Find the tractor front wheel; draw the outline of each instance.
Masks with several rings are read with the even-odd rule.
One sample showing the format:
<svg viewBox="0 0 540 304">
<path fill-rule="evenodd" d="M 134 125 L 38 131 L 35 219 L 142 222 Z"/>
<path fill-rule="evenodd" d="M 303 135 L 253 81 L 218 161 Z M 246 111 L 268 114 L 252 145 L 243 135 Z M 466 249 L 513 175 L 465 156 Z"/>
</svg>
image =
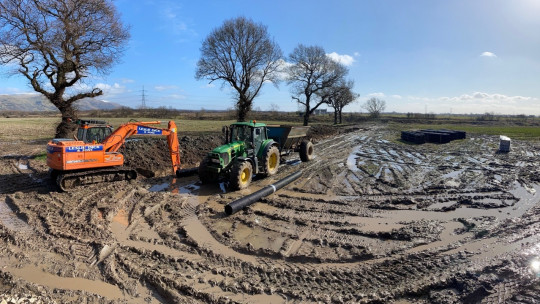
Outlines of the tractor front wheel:
<svg viewBox="0 0 540 304">
<path fill-rule="evenodd" d="M 251 163 L 248 161 L 237 161 L 233 166 L 230 173 L 230 187 L 234 190 L 239 190 L 244 189 L 248 187 L 251 181 L 253 173 L 253 169 Z"/>
</svg>

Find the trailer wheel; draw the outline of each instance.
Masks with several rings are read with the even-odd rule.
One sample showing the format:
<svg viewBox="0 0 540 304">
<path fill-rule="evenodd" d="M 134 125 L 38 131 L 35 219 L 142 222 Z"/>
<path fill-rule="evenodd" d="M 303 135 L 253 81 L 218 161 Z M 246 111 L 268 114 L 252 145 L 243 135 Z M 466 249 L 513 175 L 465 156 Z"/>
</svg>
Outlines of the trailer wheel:
<svg viewBox="0 0 540 304">
<path fill-rule="evenodd" d="M 309 161 L 313 159 L 313 145 L 311 141 L 305 140 L 301 142 L 300 149 L 300 153 L 299 151 L 301 161 L 304 162 L 305 162 Z"/>
<path fill-rule="evenodd" d="M 266 153 L 264 159 L 264 171 L 266 176 L 271 176 L 276 174 L 277 173 L 280 162 L 280 157 L 278 148 L 275 146 L 270 146 L 266 151 Z"/>
<path fill-rule="evenodd" d="M 248 187 L 251 181 L 253 173 L 252 164 L 248 161 L 236 161 L 233 166 L 230 173 L 230 186 L 233 190 L 237 190 L 244 189 Z"/>
<path fill-rule="evenodd" d="M 199 178 L 203 184 L 207 184 L 212 183 L 217 181 L 218 177 L 215 173 L 208 170 L 208 166 L 209 160 L 206 156 L 200 164 L 198 171 Z"/>
</svg>

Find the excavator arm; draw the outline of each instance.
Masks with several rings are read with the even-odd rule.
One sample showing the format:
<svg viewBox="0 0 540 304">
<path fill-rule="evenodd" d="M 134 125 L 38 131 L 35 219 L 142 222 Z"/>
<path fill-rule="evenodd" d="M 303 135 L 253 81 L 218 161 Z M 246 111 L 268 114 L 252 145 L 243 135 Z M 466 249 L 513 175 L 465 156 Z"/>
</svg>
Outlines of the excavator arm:
<svg viewBox="0 0 540 304">
<path fill-rule="evenodd" d="M 173 174 L 178 174 L 180 167 L 180 159 L 179 144 L 177 134 L 177 127 L 174 121 L 169 121 L 167 129 L 151 126 L 162 123 L 159 121 L 153 121 L 149 122 L 131 122 L 123 124 L 114 131 L 102 142 L 104 150 L 107 152 L 116 152 L 125 144 L 125 140 L 134 135 L 159 135 L 166 136 L 168 143 L 173 172 Z"/>
</svg>

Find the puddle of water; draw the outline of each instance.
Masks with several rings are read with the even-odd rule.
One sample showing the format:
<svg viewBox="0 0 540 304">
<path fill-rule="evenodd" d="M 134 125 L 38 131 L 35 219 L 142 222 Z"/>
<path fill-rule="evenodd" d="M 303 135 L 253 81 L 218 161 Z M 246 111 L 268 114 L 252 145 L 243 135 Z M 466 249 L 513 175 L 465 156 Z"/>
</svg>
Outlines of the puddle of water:
<svg viewBox="0 0 540 304">
<path fill-rule="evenodd" d="M 26 222 L 17 217 L 17 216 L 3 199 L 0 203 L 0 222 L 7 228 L 15 232 L 29 232 L 33 229 Z"/>
<path fill-rule="evenodd" d="M 171 182 L 167 182 L 153 185 L 148 189 L 150 192 L 154 192 L 169 191 L 173 193 L 188 194 L 197 194 L 201 187 L 197 184 L 198 180 L 185 184 L 186 183 L 179 184 L 176 178 L 173 178 Z"/>
<path fill-rule="evenodd" d="M 452 171 L 446 174 L 440 176 L 442 177 L 439 178 L 444 179 L 454 179 L 459 176 L 459 175 L 465 171 L 465 169 L 459 169 L 461 170 Z"/>
<path fill-rule="evenodd" d="M 356 171 L 360 171 L 360 170 L 357 165 L 357 160 L 359 157 L 358 152 L 359 154 L 360 147 L 359 147 L 356 149 L 351 153 L 349 155 L 346 162 L 347 166 L 349 170 L 354 172 Z"/>
<path fill-rule="evenodd" d="M 148 189 L 151 192 L 159 192 L 169 188 L 170 184 L 171 183 L 161 183 L 163 184 L 158 184 L 154 185 Z"/>
<path fill-rule="evenodd" d="M 22 268 L 8 268 L 8 271 L 14 275 L 22 278 L 27 281 L 52 288 L 84 291 L 99 295 L 109 299 L 120 299 L 124 297 L 123 293 L 117 286 L 100 281 L 96 281 L 80 278 L 70 278 L 62 277 L 47 273 L 35 266 L 26 266 Z"/>
<path fill-rule="evenodd" d="M 262 248 L 265 249 L 269 249 L 275 252 L 279 251 L 283 244 L 287 239 L 286 237 L 278 237 L 275 239 L 270 240 L 267 232 L 261 229 L 257 228 L 248 227 L 242 224 L 238 224 L 233 233 L 235 239 L 239 240 L 245 244 L 250 243 L 254 249 L 258 249 Z"/>
</svg>

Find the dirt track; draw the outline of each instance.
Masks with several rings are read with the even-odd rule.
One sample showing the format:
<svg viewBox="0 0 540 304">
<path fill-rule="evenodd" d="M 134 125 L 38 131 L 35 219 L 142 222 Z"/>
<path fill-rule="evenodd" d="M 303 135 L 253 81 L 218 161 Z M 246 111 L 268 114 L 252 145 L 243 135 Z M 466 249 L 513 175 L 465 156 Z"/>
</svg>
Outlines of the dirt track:
<svg viewBox="0 0 540 304">
<path fill-rule="evenodd" d="M 176 179 L 164 175 L 167 168 L 151 168 L 160 177 L 95 186 L 69 193 L 50 192 L 44 161 L 31 158 L 43 150 L 43 143 L 18 143 L 2 145 L 0 152 L 0 299 L 33 299 L 38 302 L 77 303 L 181 303 L 204 302 L 277 303 L 293 302 L 500 303 L 536 303 L 540 301 L 540 270 L 533 267 L 540 257 L 540 185 L 539 147 L 536 143 L 513 141 L 513 152 L 497 155 L 498 138 L 471 134 L 467 139 L 444 145 L 408 145 L 396 141 L 399 135 L 382 127 L 362 127 L 316 142 L 316 158 L 310 163 L 298 163 L 293 155 L 274 178 L 255 180 L 251 189 L 228 193 L 225 185 L 200 186 L 196 177 Z M 230 217 L 225 216 L 223 206 L 297 170 L 304 171 L 301 178 L 277 193 Z M 157 157 L 147 143 L 133 143 L 147 147 L 148 157 Z M 220 140 L 216 137 L 208 146 Z"/>
</svg>

